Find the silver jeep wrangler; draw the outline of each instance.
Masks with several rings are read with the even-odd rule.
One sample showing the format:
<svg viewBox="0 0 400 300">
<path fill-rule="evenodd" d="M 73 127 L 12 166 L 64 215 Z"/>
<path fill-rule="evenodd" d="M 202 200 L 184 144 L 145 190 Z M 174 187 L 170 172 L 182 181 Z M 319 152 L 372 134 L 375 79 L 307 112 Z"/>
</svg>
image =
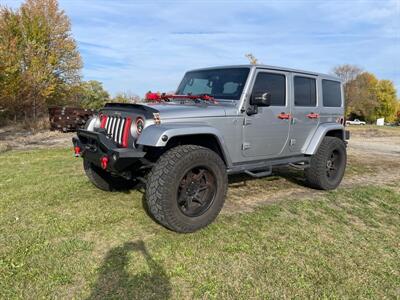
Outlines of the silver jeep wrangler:
<svg viewBox="0 0 400 300">
<path fill-rule="evenodd" d="M 84 170 L 92 183 L 100 189 L 109 191 L 121 188 L 128 188 L 138 181 L 146 183 L 146 198 L 149 211 L 159 223 L 172 230 L 179 232 L 192 232 L 208 225 L 216 218 L 223 206 L 228 184 L 228 174 L 245 173 L 253 177 L 263 177 L 271 174 L 274 166 L 288 165 L 303 169 L 306 180 L 311 187 L 326 190 L 334 189 L 340 184 L 346 168 L 346 141 L 349 137 L 344 127 L 344 104 L 342 83 L 338 78 L 313 72 L 261 65 L 244 65 L 197 69 L 186 73 L 175 94 L 163 94 L 147 93 L 147 104 L 130 104 L 108 103 L 98 115 L 87 122 L 85 130 L 79 130 L 73 141 L 76 156 L 83 157 Z"/>
</svg>

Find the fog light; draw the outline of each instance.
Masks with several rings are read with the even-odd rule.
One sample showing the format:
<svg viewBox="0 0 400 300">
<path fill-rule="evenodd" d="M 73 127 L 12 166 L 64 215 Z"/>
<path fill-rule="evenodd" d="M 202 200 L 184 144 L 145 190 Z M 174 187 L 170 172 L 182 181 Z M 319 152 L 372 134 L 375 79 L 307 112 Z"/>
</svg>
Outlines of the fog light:
<svg viewBox="0 0 400 300">
<path fill-rule="evenodd" d="M 104 156 L 100 158 L 101 166 L 104 170 L 107 169 L 108 163 L 109 160 L 107 156 Z"/>
<path fill-rule="evenodd" d="M 163 135 L 162 138 L 161 138 L 163 142 L 166 142 L 168 140 L 168 136 L 167 135 Z"/>
</svg>

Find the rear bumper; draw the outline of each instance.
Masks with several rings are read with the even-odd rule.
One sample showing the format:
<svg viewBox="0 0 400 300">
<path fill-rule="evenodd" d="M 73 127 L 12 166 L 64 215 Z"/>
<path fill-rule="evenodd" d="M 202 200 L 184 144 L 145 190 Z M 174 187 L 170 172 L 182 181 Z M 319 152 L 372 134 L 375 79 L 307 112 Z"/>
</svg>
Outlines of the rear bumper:
<svg viewBox="0 0 400 300">
<path fill-rule="evenodd" d="M 80 156 L 97 166 L 104 168 L 101 163 L 102 157 L 107 157 L 108 161 L 107 165 L 105 169 L 107 171 L 115 173 L 119 173 L 123 172 L 134 164 L 139 162 L 144 157 L 146 153 L 137 149 L 121 148 L 112 140 L 102 133 L 84 130 L 77 130 L 77 137 L 73 137 L 72 140 L 74 147 L 79 147 L 80 151 Z"/>
</svg>

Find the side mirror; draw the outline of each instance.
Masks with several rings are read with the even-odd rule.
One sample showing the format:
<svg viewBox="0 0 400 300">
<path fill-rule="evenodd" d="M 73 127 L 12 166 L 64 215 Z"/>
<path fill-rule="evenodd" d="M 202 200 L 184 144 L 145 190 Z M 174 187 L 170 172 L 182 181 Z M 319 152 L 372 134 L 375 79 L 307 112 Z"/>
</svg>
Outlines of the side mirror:
<svg viewBox="0 0 400 300">
<path fill-rule="evenodd" d="M 271 94 L 268 92 L 264 92 L 260 93 L 254 93 L 251 98 L 250 104 L 252 105 L 261 106 L 270 106 L 271 104 Z"/>
</svg>

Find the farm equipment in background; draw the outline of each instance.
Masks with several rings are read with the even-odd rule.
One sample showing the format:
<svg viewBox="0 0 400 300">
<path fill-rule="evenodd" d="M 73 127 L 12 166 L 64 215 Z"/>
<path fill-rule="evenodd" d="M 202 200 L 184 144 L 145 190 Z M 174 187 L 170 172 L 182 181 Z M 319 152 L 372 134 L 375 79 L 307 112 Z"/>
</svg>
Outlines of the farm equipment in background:
<svg viewBox="0 0 400 300">
<path fill-rule="evenodd" d="M 77 107 L 68 107 L 54 106 L 49 108 L 49 112 L 50 130 L 54 131 L 57 130 L 64 132 L 70 132 L 75 131 L 84 127 L 88 119 L 98 111 L 91 109 L 85 109 Z"/>
</svg>

